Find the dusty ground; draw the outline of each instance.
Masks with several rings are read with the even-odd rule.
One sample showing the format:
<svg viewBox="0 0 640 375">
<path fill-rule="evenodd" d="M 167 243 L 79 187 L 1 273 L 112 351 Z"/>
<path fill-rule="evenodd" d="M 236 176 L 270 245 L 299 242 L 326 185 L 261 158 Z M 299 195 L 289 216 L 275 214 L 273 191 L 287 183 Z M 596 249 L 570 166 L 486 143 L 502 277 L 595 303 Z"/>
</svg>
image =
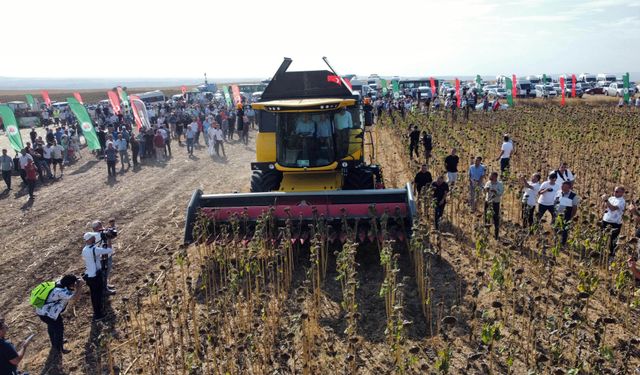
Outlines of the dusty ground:
<svg viewBox="0 0 640 375">
<path fill-rule="evenodd" d="M 163 164 L 145 163 L 138 171 L 130 170 L 118 175 L 116 183 L 107 183 L 106 163 L 95 160 L 86 150 L 82 150 L 83 158 L 65 169 L 64 177 L 48 184 L 37 186 L 35 201 L 29 201 L 25 190 L 20 190 L 20 178 L 14 175 L 14 191 L 0 195 L 2 239 L 0 243 L 0 286 L 1 315 L 5 316 L 11 328 L 8 337 L 15 344 L 32 332 L 37 334 L 21 367 L 35 373 L 54 373 L 42 369 L 49 352 L 49 344 L 45 325 L 37 319 L 28 301 L 29 291 L 40 282 L 53 279 L 67 273 L 81 274 L 84 268 L 80 255 L 83 242 L 81 237 L 92 220 L 116 217 L 121 233 L 117 240 L 113 279 L 118 291 L 118 296 L 132 294 L 134 284 L 166 257 L 167 248 L 175 249 L 180 245 L 183 234 L 184 213 L 191 194 L 197 187 L 206 192 L 248 191 L 250 164 L 254 157 L 253 142 L 248 146 L 238 143 L 227 144 L 228 161 L 211 160 L 204 147 L 195 151 L 195 157 L 188 159 L 185 147 L 179 147 L 173 142 L 173 158 Z M 66 312 L 65 335 L 72 353 L 64 357 L 64 373 L 84 373 L 85 347 L 90 347 L 88 340 L 91 327 L 91 310 L 89 297 L 84 288 L 82 297 L 71 311 Z M 3 135 L 1 145 L 5 146 L 6 139 Z"/>
</svg>

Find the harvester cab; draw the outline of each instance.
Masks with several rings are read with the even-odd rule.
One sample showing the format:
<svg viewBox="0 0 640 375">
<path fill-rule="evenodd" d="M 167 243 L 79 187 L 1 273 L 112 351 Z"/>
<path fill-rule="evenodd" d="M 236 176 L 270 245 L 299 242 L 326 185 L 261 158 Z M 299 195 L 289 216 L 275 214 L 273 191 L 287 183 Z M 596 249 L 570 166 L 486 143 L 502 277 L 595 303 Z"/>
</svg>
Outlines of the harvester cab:
<svg viewBox="0 0 640 375">
<path fill-rule="evenodd" d="M 295 221 L 301 224 L 324 220 L 336 229 L 336 238 L 345 238 L 338 233 L 346 220 L 368 222 L 373 219 L 389 216 L 398 228 L 398 238 L 403 239 L 410 229 L 415 211 L 415 205 L 410 186 L 400 189 L 384 189 L 381 169 L 378 165 L 365 162 L 365 146 L 370 145 L 369 156 L 373 153 L 373 142 L 365 143 L 366 130 L 361 98 L 353 93 L 348 83 L 324 60 L 330 70 L 304 71 L 287 71 L 292 61 L 286 57 L 262 94 L 260 101 L 252 104 L 258 120 L 258 132 L 256 136 L 256 161 L 251 164 L 251 193 L 203 195 L 198 189 L 193 195 L 186 214 L 185 243 L 206 240 L 218 233 L 218 227 L 235 220 L 244 224 L 243 230 L 249 236 L 255 222 L 268 215 L 270 220 L 281 223 Z M 358 225 L 361 240 L 367 238 L 367 225 Z M 207 223 L 195 226 L 199 218 Z"/>
</svg>

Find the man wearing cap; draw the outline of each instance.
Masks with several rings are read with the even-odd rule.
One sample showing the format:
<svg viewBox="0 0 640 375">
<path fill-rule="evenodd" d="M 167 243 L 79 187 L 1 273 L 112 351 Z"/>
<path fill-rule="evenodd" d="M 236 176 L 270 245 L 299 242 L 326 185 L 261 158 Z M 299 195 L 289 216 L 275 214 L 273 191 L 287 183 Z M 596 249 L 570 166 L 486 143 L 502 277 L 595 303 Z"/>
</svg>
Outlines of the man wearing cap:
<svg viewBox="0 0 640 375">
<path fill-rule="evenodd" d="M 108 284 L 110 274 L 113 267 L 113 259 L 111 255 L 104 255 L 100 257 L 101 259 L 101 267 L 103 274 L 104 288 L 106 295 L 112 295 L 116 293 L 116 291 L 112 289 L 114 287 Z M 96 243 L 97 246 L 103 247 L 107 247 L 107 238 L 104 226 L 100 220 L 94 220 L 91 225 L 94 232 L 98 233 L 100 238 Z M 110 225 L 111 229 L 115 230 L 115 219 L 111 219 L 109 224 L 113 223 L 113 225 Z M 116 231 L 111 233 L 117 233 Z"/>
<path fill-rule="evenodd" d="M 103 299 L 104 283 L 101 268 L 101 255 L 110 255 L 114 252 L 111 247 L 111 240 L 107 239 L 106 247 L 98 247 L 97 242 L 101 240 L 100 234 L 95 232 L 86 232 L 83 237 L 85 241 L 85 246 L 82 251 L 82 256 L 84 260 L 86 269 L 85 274 L 85 280 L 90 289 L 91 299 L 94 314 L 93 317 L 94 320 L 100 320 L 104 318 L 102 309 Z"/>
<path fill-rule="evenodd" d="M 47 324 L 47 330 L 51 344 L 53 349 L 67 355 L 70 351 L 63 348 L 64 338 L 64 327 L 62 313 L 67 308 L 68 304 L 74 301 L 78 298 L 79 294 L 75 292 L 75 288 L 80 285 L 80 281 L 73 273 L 62 277 L 56 284 L 53 290 L 49 293 L 43 306 L 36 309 L 36 313 L 41 320 Z"/>
</svg>

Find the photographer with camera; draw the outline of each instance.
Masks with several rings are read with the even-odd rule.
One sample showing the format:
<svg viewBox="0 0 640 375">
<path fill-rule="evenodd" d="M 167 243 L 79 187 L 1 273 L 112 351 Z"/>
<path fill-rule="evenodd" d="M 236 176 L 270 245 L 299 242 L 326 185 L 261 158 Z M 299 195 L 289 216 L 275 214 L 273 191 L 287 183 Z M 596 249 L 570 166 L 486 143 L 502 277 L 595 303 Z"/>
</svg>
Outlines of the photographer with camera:
<svg viewBox="0 0 640 375">
<path fill-rule="evenodd" d="M 116 238 L 118 234 L 114 217 L 109 220 L 109 226 L 105 229 L 101 221 L 97 220 L 92 223 L 92 227 L 93 231 L 100 234 L 100 239 L 97 243 L 98 246 L 103 247 L 112 247 L 107 245 L 107 242 Z M 101 267 L 103 278 L 104 291 L 106 295 L 112 295 L 116 293 L 114 287 L 108 283 L 108 281 L 113 265 L 113 259 L 111 255 L 103 255 L 101 258 Z"/>
<path fill-rule="evenodd" d="M 83 277 L 90 289 L 91 299 L 93 310 L 93 321 L 104 319 L 102 308 L 103 304 L 104 284 L 104 277 L 102 273 L 102 262 L 100 257 L 103 255 L 110 255 L 114 252 L 111 247 L 111 239 L 106 238 L 106 247 L 100 247 L 96 244 L 103 239 L 101 233 L 93 232 L 86 232 L 83 237 L 85 241 L 85 246 L 82 251 L 82 256 L 84 260 L 86 269 L 85 274 Z"/>
<path fill-rule="evenodd" d="M 68 354 L 70 351 L 63 348 L 64 338 L 64 326 L 62 314 L 70 303 L 74 302 L 81 295 L 75 291 L 81 284 L 80 279 L 71 273 L 62 277 L 48 293 L 46 297 L 41 300 L 45 303 L 38 306 L 35 311 L 38 316 L 47 326 L 48 335 L 53 349 L 63 354 Z"/>
</svg>

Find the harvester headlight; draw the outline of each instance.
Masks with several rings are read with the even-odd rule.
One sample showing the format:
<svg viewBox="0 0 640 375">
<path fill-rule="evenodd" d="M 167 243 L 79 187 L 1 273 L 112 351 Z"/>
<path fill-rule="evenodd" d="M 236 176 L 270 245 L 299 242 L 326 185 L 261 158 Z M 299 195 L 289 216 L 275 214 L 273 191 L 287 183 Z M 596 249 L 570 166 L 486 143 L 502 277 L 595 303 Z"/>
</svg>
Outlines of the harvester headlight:
<svg viewBox="0 0 640 375">
<path fill-rule="evenodd" d="M 343 161 L 341 164 L 343 168 L 347 168 L 348 164 L 347 162 Z"/>
<path fill-rule="evenodd" d="M 275 165 L 274 164 L 270 164 L 269 163 L 268 168 L 272 170 L 275 169 Z"/>
</svg>

